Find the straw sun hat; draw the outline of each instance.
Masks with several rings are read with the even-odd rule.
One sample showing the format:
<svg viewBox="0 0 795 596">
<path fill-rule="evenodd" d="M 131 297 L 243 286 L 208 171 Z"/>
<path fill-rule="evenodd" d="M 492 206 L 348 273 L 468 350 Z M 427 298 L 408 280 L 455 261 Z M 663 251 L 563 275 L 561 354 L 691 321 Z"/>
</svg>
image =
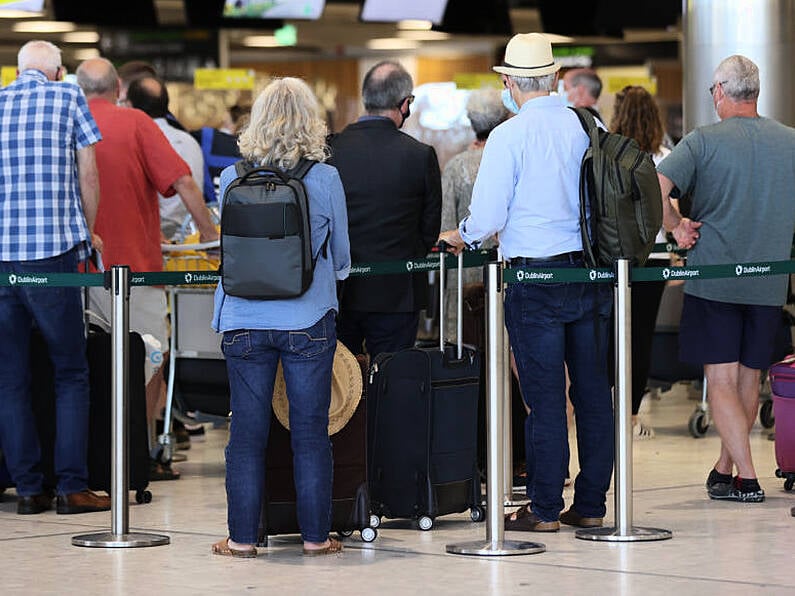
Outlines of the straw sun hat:
<svg viewBox="0 0 795 596">
<path fill-rule="evenodd" d="M 353 415 L 359 403 L 363 388 L 362 370 L 357 360 L 353 355 L 341 342 L 337 342 L 336 350 L 333 363 L 332 377 L 331 400 L 329 411 L 329 419 L 328 434 L 333 435 L 342 429 Z M 272 405 L 275 416 L 283 426 L 289 430 L 289 408 L 281 361 L 278 366 L 274 389 Z"/>
<path fill-rule="evenodd" d="M 493 70 L 499 73 L 511 76 L 526 77 L 536 77 L 551 74 L 558 71 L 561 66 L 554 61 L 550 40 L 544 35 L 538 33 L 516 34 L 507 44 L 504 61 L 501 66 L 494 66 Z"/>
</svg>

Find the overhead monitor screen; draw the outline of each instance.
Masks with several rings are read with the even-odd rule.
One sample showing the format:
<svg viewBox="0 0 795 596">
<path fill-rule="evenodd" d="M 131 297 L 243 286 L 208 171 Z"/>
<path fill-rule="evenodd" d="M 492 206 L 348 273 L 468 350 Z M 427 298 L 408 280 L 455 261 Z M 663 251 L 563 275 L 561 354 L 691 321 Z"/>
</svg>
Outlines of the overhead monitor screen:
<svg viewBox="0 0 795 596">
<path fill-rule="evenodd" d="M 225 0 L 222 17 L 226 19 L 297 19 L 314 20 L 319 19 L 323 12 L 326 0 Z"/>
<path fill-rule="evenodd" d="M 0 0 L 0 10 L 14 10 L 36 12 L 40 12 L 43 8 L 44 0 Z"/>
<path fill-rule="evenodd" d="M 441 23 L 443 19 L 448 0 L 364 0 L 360 16 L 361 20 L 367 22 L 396 22 L 406 20 L 425 20 L 437 25 Z"/>
</svg>

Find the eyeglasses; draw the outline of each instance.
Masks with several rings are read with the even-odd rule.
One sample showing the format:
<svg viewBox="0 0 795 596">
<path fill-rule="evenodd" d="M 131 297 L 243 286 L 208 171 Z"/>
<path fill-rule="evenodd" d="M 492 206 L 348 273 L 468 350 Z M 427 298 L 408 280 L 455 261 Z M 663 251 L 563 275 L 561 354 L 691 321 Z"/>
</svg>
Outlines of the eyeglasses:
<svg viewBox="0 0 795 596">
<path fill-rule="evenodd" d="M 717 86 L 725 84 L 725 83 L 729 81 L 722 81 L 714 83 L 713 84 L 713 85 L 709 87 L 709 92 L 711 96 L 714 95 L 714 92 L 717 87 Z"/>
</svg>

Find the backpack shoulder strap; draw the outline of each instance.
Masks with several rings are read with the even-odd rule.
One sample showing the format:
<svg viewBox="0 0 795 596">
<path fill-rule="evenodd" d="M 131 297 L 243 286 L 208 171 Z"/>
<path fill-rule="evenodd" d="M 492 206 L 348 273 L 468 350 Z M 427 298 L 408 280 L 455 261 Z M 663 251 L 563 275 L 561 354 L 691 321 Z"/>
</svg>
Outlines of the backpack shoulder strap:
<svg viewBox="0 0 795 596">
<path fill-rule="evenodd" d="M 304 178 L 309 171 L 317 162 L 301 158 L 296 166 L 287 173 L 292 177 L 300 180 Z"/>
<path fill-rule="evenodd" d="M 592 130 L 598 127 L 596 120 L 592 114 L 588 110 L 581 108 L 569 107 L 577 116 L 584 131 L 590 136 Z"/>
</svg>

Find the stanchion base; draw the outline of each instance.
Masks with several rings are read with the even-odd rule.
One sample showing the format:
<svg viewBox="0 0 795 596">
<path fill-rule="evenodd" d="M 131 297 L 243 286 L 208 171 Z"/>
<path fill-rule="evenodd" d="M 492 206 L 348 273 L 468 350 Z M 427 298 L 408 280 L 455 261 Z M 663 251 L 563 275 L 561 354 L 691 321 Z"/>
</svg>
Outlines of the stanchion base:
<svg viewBox="0 0 795 596">
<path fill-rule="evenodd" d="M 546 545 L 538 543 L 520 541 L 506 540 L 500 542 L 493 542 L 486 540 L 468 542 L 446 545 L 446 552 L 452 554 L 479 556 L 508 556 L 538 554 L 546 551 Z"/>
<path fill-rule="evenodd" d="M 104 548 L 130 548 L 166 545 L 170 543 L 170 537 L 164 535 L 137 533 L 115 534 L 108 532 L 80 535 L 72 537 L 72 544 L 76 546 Z"/>
<path fill-rule="evenodd" d="M 616 542 L 634 542 L 663 540 L 672 538 L 672 532 L 669 530 L 654 528 L 637 527 L 633 526 L 627 534 L 620 534 L 618 528 L 596 528 L 582 529 L 575 532 L 576 538 L 586 540 Z"/>
<path fill-rule="evenodd" d="M 530 503 L 530 499 L 528 499 L 524 493 L 513 493 L 504 495 L 504 507 L 513 507 L 524 506 Z"/>
</svg>

